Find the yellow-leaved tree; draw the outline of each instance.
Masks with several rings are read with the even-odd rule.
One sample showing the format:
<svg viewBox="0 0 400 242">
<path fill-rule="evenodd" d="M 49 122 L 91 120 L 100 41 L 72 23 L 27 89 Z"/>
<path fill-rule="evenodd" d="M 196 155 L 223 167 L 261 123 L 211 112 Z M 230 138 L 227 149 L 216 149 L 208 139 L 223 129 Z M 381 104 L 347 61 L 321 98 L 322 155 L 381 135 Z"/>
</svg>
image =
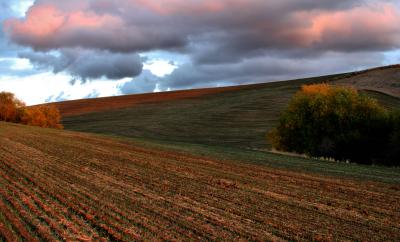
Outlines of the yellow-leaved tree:
<svg viewBox="0 0 400 242">
<path fill-rule="evenodd" d="M 16 98 L 14 94 L 7 92 L 0 92 L 0 121 L 20 123 L 28 125 L 49 128 L 53 128 L 62 129 L 63 127 L 61 124 L 61 116 L 59 111 L 56 106 L 52 105 L 43 105 L 28 107 L 27 108 L 23 102 Z"/>
</svg>

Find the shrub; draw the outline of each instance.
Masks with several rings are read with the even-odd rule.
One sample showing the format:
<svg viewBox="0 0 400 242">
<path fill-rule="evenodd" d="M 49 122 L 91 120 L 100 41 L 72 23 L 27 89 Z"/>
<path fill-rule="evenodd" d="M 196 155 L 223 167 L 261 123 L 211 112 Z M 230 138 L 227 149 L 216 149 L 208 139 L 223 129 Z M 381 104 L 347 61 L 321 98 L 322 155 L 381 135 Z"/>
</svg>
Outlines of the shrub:
<svg viewBox="0 0 400 242">
<path fill-rule="evenodd" d="M 40 127 L 49 128 L 54 128 L 61 129 L 64 127 L 60 124 L 61 120 L 61 116 L 58 110 L 55 106 L 46 105 L 40 105 L 42 106 L 37 106 L 25 108 L 24 109 L 21 116 L 21 123 L 28 125 L 36 126 Z"/>
<path fill-rule="evenodd" d="M 45 105 L 30 107 L 26 107 L 24 103 L 16 98 L 13 93 L 4 92 L 0 92 L 0 121 L 13 122 L 29 125 L 50 128 L 56 128 L 60 129 L 64 127 L 61 124 L 61 116 L 58 110 L 55 106 L 49 105 Z"/>
<path fill-rule="evenodd" d="M 391 123 L 393 128 L 392 131 L 390 138 L 385 164 L 388 165 L 396 166 L 400 166 L 400 113 L 398 110 L 397 112 L 393 112 L 391 116 Z"/>
<path fill-rule="evenodd" d="M 389 112 L 379 105 L 377 101 L 369 97 L 359 94 L 355 89 L 335 86 L 331 86 L 326 84 L 316 84 L 318 85 L 303 86 L 301 90 L 292 99 L 287 109 L 280 118 L 278 127 L 269 134 L 270 141 L 275 149 L 292 152 L 301 153 L 316 157 L 329 157 L 338 160 L 350 160 L 354 162 L 367 164 L 378 163 L 382 163 L 386 156 L 387 144 L 390 139 L 392 128 Z"/>
<path fill-rule="evenodd" d="M 26 105 L 21 101 L 16 98 L 14 94 L 7 92 L 0 92 L 0 121 L 13 122 L 17 122 L 19 114 L 18 109 L 22 108 L 22 107 Z"/>
</svg>

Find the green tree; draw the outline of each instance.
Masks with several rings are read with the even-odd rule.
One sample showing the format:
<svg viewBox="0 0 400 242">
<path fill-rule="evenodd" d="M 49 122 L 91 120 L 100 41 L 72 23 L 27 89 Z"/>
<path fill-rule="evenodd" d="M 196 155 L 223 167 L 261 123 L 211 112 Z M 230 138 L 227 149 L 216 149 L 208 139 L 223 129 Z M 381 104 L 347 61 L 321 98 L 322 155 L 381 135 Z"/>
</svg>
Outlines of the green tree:
<svg viewBox="0 0 400 242">
<path fill-rule="evenodd" d="M 389 146 L 387 152 L 386 162 L 385 160 L 386 165 L 399 166 L 400 166 L 400 111 L 396 111 L 398 112 L 393 112 L 391 116 L 391 122 L 393 129 L 390 137 Z"/>
<path fill-rule="evenodd" d="M 391 126 L 389 120 L 389 112 L 379 105 L 377 101 L 369 97 L 359 94 L 355 89 L 336 86 L 332 86 L 325 84 L 317 84 L 315 85 L 303 86 L 301 90 L 293 97 L 287 109 L 280 118 L 278 127 L 269 134 L 270 140 L 274 148 L 290 152 L 303 153 L 316 157 L 327 157 L 334 158 L 338 160 L 350 160 L 355 162 L 368 164 L 381 162 L 384 157 L 391 130 Z"/>
</svg>

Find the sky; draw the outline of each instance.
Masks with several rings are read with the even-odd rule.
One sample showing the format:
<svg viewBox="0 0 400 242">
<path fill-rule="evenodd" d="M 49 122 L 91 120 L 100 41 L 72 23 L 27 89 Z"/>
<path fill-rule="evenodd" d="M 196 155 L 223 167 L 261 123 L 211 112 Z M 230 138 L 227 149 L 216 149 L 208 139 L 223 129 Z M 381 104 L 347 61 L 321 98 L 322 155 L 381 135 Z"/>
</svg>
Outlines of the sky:
<svg viewBox="0 0 400 242">
<path fill-rule="evenodd" d="M 52 0 L 0 0 L 0 91 L 12 92 L 29 105 L 66 100 L 205 87 L 214 87 L 283 80 L 366 69 L 372 67 L 400 63 L 400 3 L 396 0 L 185 0 L 70 0 L 66 1 Z"/>
</svg>

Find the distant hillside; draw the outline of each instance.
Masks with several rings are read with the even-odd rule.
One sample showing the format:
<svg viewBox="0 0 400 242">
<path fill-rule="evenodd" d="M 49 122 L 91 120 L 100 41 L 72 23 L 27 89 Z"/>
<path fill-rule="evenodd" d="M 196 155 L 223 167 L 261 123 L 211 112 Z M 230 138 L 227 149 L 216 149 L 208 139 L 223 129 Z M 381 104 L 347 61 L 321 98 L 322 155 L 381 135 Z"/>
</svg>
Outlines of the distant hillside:
<svg viewBox="0 0 400 242">
<path fill-rule="evenodd" d="M 334 83 L 342 85 L 346 85 L 355 87 L 359 89 L 377 91 L 398 97 L 400 97 L 400 65 L 392 65 L 394 66 L 382 67 L 373 69 L 365 71 L 357 72 L 353 73 L 350 77 L 340 79 L 334 82 Z"/>
<path fill-rule="evenodd" d="M 169 101 L 190 98 L 200 97 L 205 95 L 225 92 L 240 89 L 240 87 L 234 86 L 233 87 L 213 88 L 200 89 L 177 91 L 154 93 L 140 94 L 98 98 L 75 100 L 55 103 L 64 117 L 70 116 L 74 116 L 82 114 L 112 110 L 130 107 L 140 104 L 164 102 Z"/>
<path fill-rule="evenodd" d="M 296 80 L 222 88 L 203 89 L 162 93 L 157 93 L 95 99 L 82 100 L 58 103 L 64 116 L 63 123 L 66 129 L 104 134 L 147 139 L 169 142 L 178 142 L 216 146 L 257 149 L 264 149 L 268 147 L 266 133 L 276 126 L 278 118 L 295 92 L 304 84 L 327 82 L 337 82 L 344 78 L 355 78 L 361 73 L 348 73 L 343 74 Z M 400 99 L 380 92 L 372 91 L 363 91 L 380 100 L 383 105 L 390 108 L 395 107 L 400 108 Z M 385 68 L 392 70 L 391 66 Z"/>
<path fill-rule="evenodd" d="M 179 100 L 191 98 L 197 98 L 213 94 L 250 89 L 262 88 L 272 86 L 292 85 L 297 88 L 298 86 L 293 80 L 280 82 L 255 84 L 237 86 L 214 88 L 210 88 L 154 93 L 127 95 L 111 97 L 66 101 L 55 103 L 58 107 L 64 117 L 80 115 L 95 112 L 100 112 L 132 107 L 139 104 L 166 102 L 175 100 Z M 331 82 L 342 85 L 349 85 L 364 90 L 377 91 L 400 98 L 400 65 L 393 65 L 361 71 L 321 77 L 304 79 L 302 80 L 314 80 L 314 82 Z"/>
</svg>

